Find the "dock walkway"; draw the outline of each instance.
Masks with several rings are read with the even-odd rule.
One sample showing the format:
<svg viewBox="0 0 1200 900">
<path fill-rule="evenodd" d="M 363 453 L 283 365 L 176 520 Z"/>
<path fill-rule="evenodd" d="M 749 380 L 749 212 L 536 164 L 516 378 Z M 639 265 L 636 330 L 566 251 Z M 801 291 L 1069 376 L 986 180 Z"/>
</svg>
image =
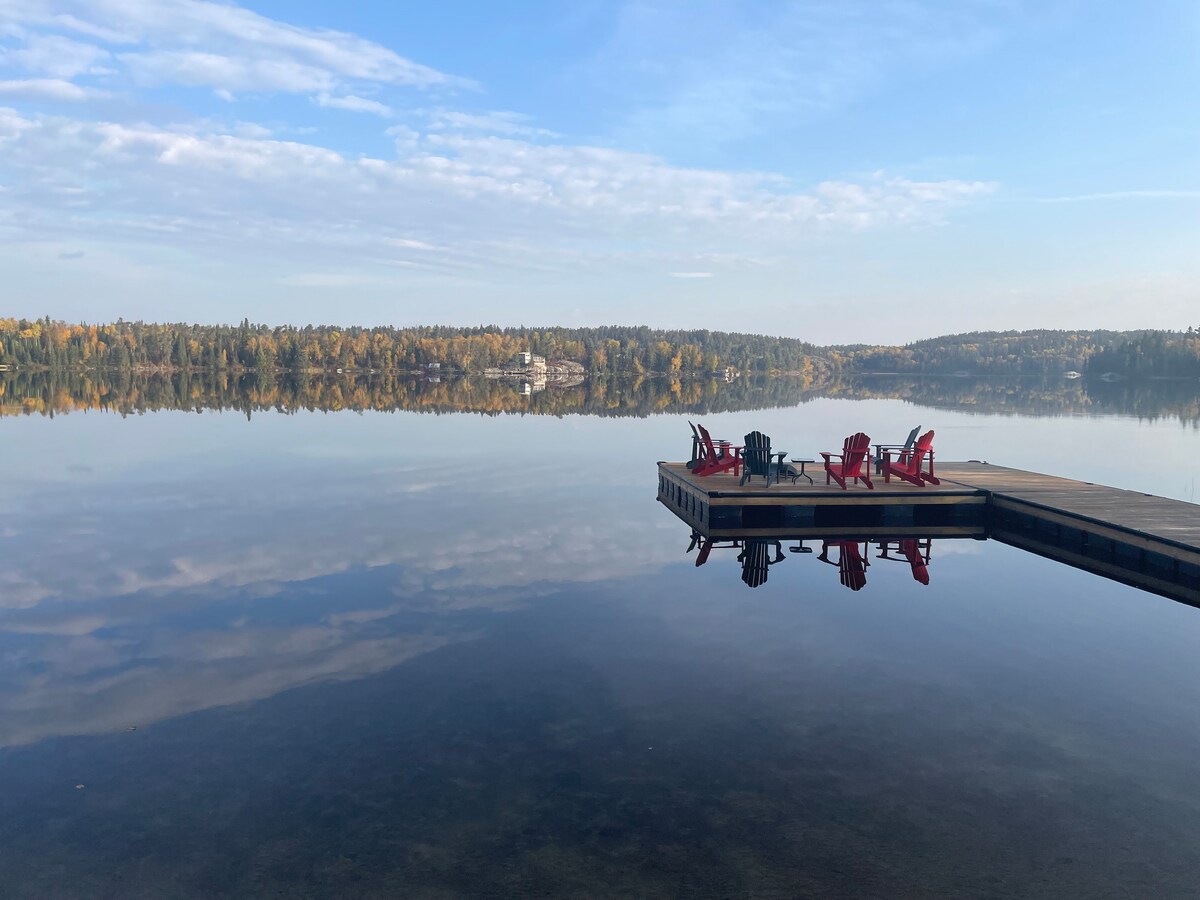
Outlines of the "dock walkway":
<svg viewBox="0 0 1200 900">
<path fill-rule="evenodd" d="M 1020 511 L 1031 507 L 1041 511 L 1043 516 L 1074 521 L 1083 520 L 1127 539 L 1138 536 L 1176 547 L 1183 558 L 1191 557 L 1200 564 L 1200 505 L 1097 484 L 983 463 L 954 463 L 946 467 L 943 481 L 985 490 L 991 494 L 993 508 Z"/>
</svg>

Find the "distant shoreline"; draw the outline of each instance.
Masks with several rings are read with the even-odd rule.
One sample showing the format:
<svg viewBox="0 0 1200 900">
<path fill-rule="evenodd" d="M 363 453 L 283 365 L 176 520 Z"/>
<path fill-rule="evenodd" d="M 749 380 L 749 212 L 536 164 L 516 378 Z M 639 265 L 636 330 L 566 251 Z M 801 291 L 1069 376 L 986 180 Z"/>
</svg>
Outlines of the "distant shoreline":
<svg viewBox="0 0 1200 900">
<path fill-rule="evenodd" d="M 0 317 L 0 367 L 6 370 L 176 372 L 481 375 L 509 372 L 534 376 L 554 368 L 576 377 L 740 378 L 792 374 L 817 381 L 848 374 L 980 377 L 1005 376 L 1144 378 L 1200 377 L 1200 330 L 1175 331 L 1036 330 L 968 333 L 926 339 L 903 345 L 820 345 L 798 339 L 748 333 L 627 326 L 570 327 L 322 326 L 213 325 L 130 322 L 91 324 Z"/>
<path fill-rule="evenodd" d="M 310 367 L 302 369 L 279 367 L 262 370 L 251 367 L 235 367 L 215 368 L 196 366 L 181 368 L 174 366 L 134 366 L 130 367 L 73 365 L 55 366 L 41 364 L 20 366 L 0 364 L 0 378 L 6 373 L 38 374 L 57 373 L 86 374 L 133 373 L 139 375 L 256 375 L 262 373 L 270 376 L 293 375 L 356 377 L 377 375 L 424 378 L 433 374 L 445 378 L 520 379 L 534 377 L 531 372 L 511 369 L 466 371 L 443 369 L 435 373 L 419 368 L 371 369 Z M 1066 375 L 994 371 L 988 372 L 927 372 L 915 371 L 843 370 L 835 377 L 931 379 L 1043 380 L 1058 377 L 1069 380 Z M 679 373 L 644 371 L 639 373 L 619 372 L 594 373 L 584 370 L 579 373 L 582 377 L 625 378 L 683 378 L 687 380 L 725 380 L 724 373 L 687 372 Z M 1149 374 L 1140 376 L 1120 376 L 1116 381 L 1174 381 L 1189 382 L 1197 379 L 1189 375 L 1160 375 Z M 809 374 L 793 370 L 772 370 L 764 372 L 738 373 L 734 377 L 811 378 Z M 1080 374 L 1079 380 L 1103 381 L 1103 376 Z"/>
</svg>

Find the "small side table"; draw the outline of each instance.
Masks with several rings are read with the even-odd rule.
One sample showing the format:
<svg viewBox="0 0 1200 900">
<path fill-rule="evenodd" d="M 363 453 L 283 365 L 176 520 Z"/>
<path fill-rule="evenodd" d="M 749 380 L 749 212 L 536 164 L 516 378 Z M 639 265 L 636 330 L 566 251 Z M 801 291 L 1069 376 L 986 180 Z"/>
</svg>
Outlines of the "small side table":
<svg viewBox="0 0 1200 900">
<path fill-rule="evenodd" d="M 815 459 L 811 459 L 791 458 L 789 461 L 793 464 L 799 464 L 799 472 L 793 476 L 793 484 L 795 484 L 799 477 L 804 477 L 809 481 L 810 485 L 814 483 L 813 478 L 805 472 L 805 466 L 809 463 L 815 463 Z"/>
</svg>

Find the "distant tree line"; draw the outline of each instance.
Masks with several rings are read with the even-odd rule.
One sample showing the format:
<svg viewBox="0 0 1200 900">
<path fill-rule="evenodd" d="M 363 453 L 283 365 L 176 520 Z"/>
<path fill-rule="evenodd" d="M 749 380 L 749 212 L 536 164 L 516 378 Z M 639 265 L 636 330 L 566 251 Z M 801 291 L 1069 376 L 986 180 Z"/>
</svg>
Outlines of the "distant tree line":
<svg viewBox="0 0 1200 900">
<path fill-rule="evenodd" d="M 796 339 L 695 330 L 656 330 L 645 327 L 549 328 L 505 327 L 394 327 L 270 326 L 243 321 L 239 326 L 124 322 L 96 325 L 56 322 L 47 318 L 35 321 L 0 318 L 0 364 L 21 367 L 201 370 L 206 371 L 373 371 L 413 371 L 435 364 L 452 371 L 473 372 L 509 364 L 524 350 L 549 359 L 566 359 L 582 363 L 591 373 L 633 375 L 649 373 L 692 375 L 714 373 L 730 365 L 741 371 L 812 371 L 814 346 Z"/>
<path fill-rule="evenodd" d="M 643 327 L 544 328 L 480 326 L 365 327 L 303 326 L 161 324 L 119 321 L 108 324 L 73 324 L 45 319 L 0 318 L 0 364 L 9 368 L 151 370 L 190 372 L 417 372 L 434 365 L 447 372 L 469 373 L 510 364 L 519 352 L 579 362 L 594 376 L 639 376 L 649 374 L 690 377 L 718 374 L 729 368 L 750 375 L 788 373 L 822 380 L 849 373 L 955 374 L 1057 376 L 1070 369 L 1090 374 L 1111 371 L 1124 375 L 1200 375 L 1200 336 L 1193 327 L 1185 331 L 1041 330 L 969 333 L 926 339 L 902 346 L 841 345 L 824 347 L 793 338 L 702 330 L 662 330 Z"/>
</svg>

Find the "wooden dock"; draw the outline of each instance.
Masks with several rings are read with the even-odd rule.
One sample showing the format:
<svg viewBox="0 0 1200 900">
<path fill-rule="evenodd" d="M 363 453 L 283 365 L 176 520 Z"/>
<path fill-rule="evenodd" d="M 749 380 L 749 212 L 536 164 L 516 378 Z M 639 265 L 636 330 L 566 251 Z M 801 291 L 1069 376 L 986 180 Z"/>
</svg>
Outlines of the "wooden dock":
<svg viewBox="0 0 1200 900">
<path fill-rule="evenodd" d="M 658 499 L 695 530 L 717 539 L 745 537 L 800 538 L 919 534 L 929 537 L 986 537 L 1200 607 L 1200 505 L 1080 481 L 977 462 L 941 462 L 936 469 L 942 483 L 921 488 L 902 482 L 874 478 L 875 490 L 858 485 L 845 490 L 826 484 L 818 466 L 812 486 L 805 479 L 766 486 L 760 477 L 742 487 L 731 473 L 697 477 L 682 463 L 659 462 Z"/>
<path fill-rule="evenodd" d="M 950 471 L 958 471 L 950 463 L 942 485 L 920 489 L 896 480 L 886 485 L 881 476 L 875 479 L 875 491 L 858 485 L 844 491 L 835 484 L 826 486 L 819 470 L 813 474 L 815 485 L 801 478 L 795 485 L 788 479 L 768 487 L 760 477 L 741 487 L 738 478 L 728 473 L 699 477 L 690 472 L 684 463 L 659 462 L 659 498 L 700 529 L 745 528 L 772 529 L 859 526 L 947 526 L 984 522 L 989 494 L 983 489 L 951 481 Z"/>
</svg>

